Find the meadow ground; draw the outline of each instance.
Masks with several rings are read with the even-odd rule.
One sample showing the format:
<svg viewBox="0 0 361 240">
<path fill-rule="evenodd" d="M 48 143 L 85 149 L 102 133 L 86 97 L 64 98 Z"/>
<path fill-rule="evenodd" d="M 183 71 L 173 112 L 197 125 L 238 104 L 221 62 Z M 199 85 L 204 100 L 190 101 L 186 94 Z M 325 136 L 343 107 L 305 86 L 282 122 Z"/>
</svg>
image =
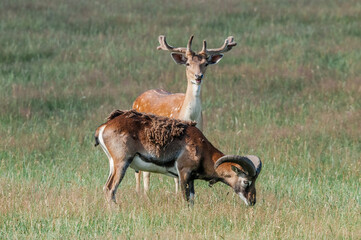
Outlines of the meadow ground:
<svg viewBox="0 0 361 240">
<path fill-rule="evenodd" d="M 209 1 L 113 0 L 99 1 L 1 0 L 0 6 L 0 239 L 114 239 L 361 239 L 361 37 L 361 2 L 354 0 L 285 1 L 247 1 L 243 0 Z M 103 198 L 102 189 L 108 175 L 108 160 L 100 148 L 93 148 L 93 132 L 113 109 L 129 109 L 136 96 L 150 88 L 162 88 L 175 92 L 185 92 L 186 82 L 184 67 L 174 64 L 168 53 L 156 50 L 157 36 L 164 33 L 172 45 L 185 45 L 190 35 L 194 33 L 194 48 L 201 48 L 202 40 L 207 38 L 209 46 L 218 47 L 228 35 L 233 35 L 238 44 L 218 65 L 209 67 L 202 87 L 205 136 L 226 154 L 254 154 L 263 158 L 263 170 L 257 182 L 258 201 L 255 207 L 246 207 L 230 188 L 220 183 L 209 189 L 206 182 L 196 181 L 196 197 L 194 210 L 187 208 L 179 195 L 175 197 L 173 178 L 152 174 L 149 198 L 136 195 L 134 172 L 129 170 L 117 193 L 122 208 L 110 212 Z"/>
</svg>

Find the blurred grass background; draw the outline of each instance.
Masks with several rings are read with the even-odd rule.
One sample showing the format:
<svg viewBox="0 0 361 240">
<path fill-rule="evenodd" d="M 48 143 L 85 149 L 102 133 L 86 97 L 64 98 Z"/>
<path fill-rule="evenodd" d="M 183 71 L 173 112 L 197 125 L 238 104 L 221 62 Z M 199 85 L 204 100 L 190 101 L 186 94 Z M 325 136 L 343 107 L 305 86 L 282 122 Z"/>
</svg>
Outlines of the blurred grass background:
<svg viewBox="0 0 361 240">
<path fill-rule="evenodd" d="M 107 0 L 103 1 L 2 0 L 0 8 L 0 239 L 114 238 L 126 239 L 361 239 L 361 233 L 361 73 L 361 3 L 355 0 L 249 1 L 228 0 L 224 1 Z M 195 35 L 194 49 L 201 49 L 202 40 L 206 39 L 210 47 L 219 47 L 227 36 L 232 35 L 238 44 L 218 65 L 209 67 L 202 87 L 205 136 L 217 147 L 227 154 L 255 154 L 262 158 L 264 166 L 257 184 L 258 201 L 255 207 L 247 208 L 228 187 L 220 183 L 209 189 L 206 182 L 196 181 L 196 197 L 194 209 L 187 209 L 180 196 L 174 196 L 173 179 L 152 174 L 150 198 L 135 195 L 133 171 L 129 170 L 117 193 L 122 208 L 114 211 L 108 209 L 102 194 L 102 188 L 108 176 L 108 161 L 101 149 L 93 147 L 93 132 L 113 109 L 130 109 L 132 103 L 139 94 L 148 89 L 161 88 L 174 92 L 185 92 L 186 84 L 185 69 L 172 61 L 168 53 L 156 50 L 160 33 L 166 35 L 170 44 L 184 47 L 191 33 Z"/>
</svg>

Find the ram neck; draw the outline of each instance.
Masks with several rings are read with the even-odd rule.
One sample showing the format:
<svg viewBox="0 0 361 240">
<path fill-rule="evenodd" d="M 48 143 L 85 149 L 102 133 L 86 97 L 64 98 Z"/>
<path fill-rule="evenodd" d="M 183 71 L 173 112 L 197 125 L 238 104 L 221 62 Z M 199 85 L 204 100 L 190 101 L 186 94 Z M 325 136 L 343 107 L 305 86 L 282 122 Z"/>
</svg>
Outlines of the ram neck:
<svg viewBox="0 0 361 240">
<path fill-rule="evenodd" d="M 213 165 L 212 172 L 212 176 L 214 176 L 214 177 L 219 179 L 223 179 L 224 175 L 223 177 L 222 171 L 219 171 L 219 167 L 216 171 L 216 169 L 214 169 L 214 166 L 217 160 L 225 155 L 217 149 L 212 146 L 211 147 L 215 150 L 211 151 L 211 161 Z"/>
<path fill-rule="evenodd" d="M 197 85 L 192 83 L 188 81 L 187 89 L 183 104 L 179 114 L 179 118 L 185 120 L 197 121 L 197 122 L 201 120 L 201 113 L 202 109 L 201 102 L 201 85 Z"/>
<path fill-rule="evenodd" d="M 202 167 L 203 171 L 202 178 L 210 182 L 210 184 L 220 181 L 223 181 L 222 171 L 216 170 L 214 167 L 217 160 L 223 156 L 225 155 L 216 148 L 206 139 L 205 139 L 203 140 L 202 141 L 202 151 L 204 159 L 202 162 Z"/>
<path fill-rule="evenodd" d="M 214 166 L 218 159 L 226 155 L 224 155 L 224 154 L 217 149 L 210 143 L 208 143 L 209 145 L 208 150 L 210 155 L 210 161 L 208 161 L 212 167 L 208 169 L 209 178 L 208 181 L 210 182 L 210 186 L 211 185 L 217 182 L 221 182 L 227 185 L 232 187 L 232 183 L 230 181 L 231 174 L 232 172 L 231 167 L 232 163 L 224 163 L 220 165 L 217 169 L 214 169 Z"/>
</svg>

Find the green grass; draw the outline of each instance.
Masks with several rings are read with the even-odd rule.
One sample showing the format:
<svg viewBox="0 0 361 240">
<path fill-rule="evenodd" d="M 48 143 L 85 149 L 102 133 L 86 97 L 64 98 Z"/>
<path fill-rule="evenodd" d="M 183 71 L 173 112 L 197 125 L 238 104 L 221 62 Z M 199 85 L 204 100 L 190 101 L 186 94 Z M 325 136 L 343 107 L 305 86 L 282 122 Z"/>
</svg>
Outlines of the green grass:
<svg viewBox="0 0 361 240">
<path fill-rule="evenodd" d="M 0 3 L 0 239 L 114 239 L 361 239 L 361 233 L 361 30 L 361 4 L 357 1 L 284 1 L 187 1 L 95 1 L 5 0 Z M 129 109 L 135 98 L 144 91 L 153 88 L 162 88 L 175 92 L 184 92 L 186 87 L 185 68 L 173 63 L 168 53 L 157 51 L 157 36 L 165 34 L 172 45 L 185 45 L 190 35 L 195 34 L 194 49 L 201 48 L 202 40 L 206 38 L 210 47 L 218 47 L 228 35 L 233 35 L 238 44 L 218 65 L 209 67 L 202 88 L 205 134 L 211 142 L 227 154 L 255 154 L 262 158 L 264 167 L 257 183 L 258 201 L 255 207 L 246 207 L 227 185 L 219 184 L 210 189 L 206 182 L 196 181 L 196 197 L 194 209 L 188 209 L 180 196 L 174 196 L 173 179 L 153 173 L 149 198 L 135 194 L 133 171 L 129 170 L 117 193 L 122 206 L 118 209 L 109 209 L 101 192 L 108 175 L 108 160 L 100 148 L 94 148 L 93 132 L 113 109 Z"/>
</svg>

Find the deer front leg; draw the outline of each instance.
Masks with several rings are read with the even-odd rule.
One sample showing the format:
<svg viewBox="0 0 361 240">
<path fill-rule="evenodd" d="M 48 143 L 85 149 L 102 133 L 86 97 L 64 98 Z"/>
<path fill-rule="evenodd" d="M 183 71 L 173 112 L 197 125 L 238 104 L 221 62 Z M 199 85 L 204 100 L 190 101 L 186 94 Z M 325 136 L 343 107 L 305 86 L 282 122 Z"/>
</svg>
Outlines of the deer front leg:
<svg viewBox="0 0 361 240">
<path fill-rule="evenodd" d="M 135 171 L 136 186 L 136 191 L 139 195 L 140 191 L 140 184 L 141 172 L 139 171 Z"/>
<path fill-rule="evenodd" d="M 150 181 L 150 172 L 145 172 L 144 170 L 143 174 L 143 178 L 144 190 L 144 194 L 147 195 L 149 191 Z"/>
<path fill-rule="evenodd" d="M 178 178 L 174 178 L 175 186 L 175 193 L 177 194 L 179 190 L 179 179 Z"/>
</svg>

